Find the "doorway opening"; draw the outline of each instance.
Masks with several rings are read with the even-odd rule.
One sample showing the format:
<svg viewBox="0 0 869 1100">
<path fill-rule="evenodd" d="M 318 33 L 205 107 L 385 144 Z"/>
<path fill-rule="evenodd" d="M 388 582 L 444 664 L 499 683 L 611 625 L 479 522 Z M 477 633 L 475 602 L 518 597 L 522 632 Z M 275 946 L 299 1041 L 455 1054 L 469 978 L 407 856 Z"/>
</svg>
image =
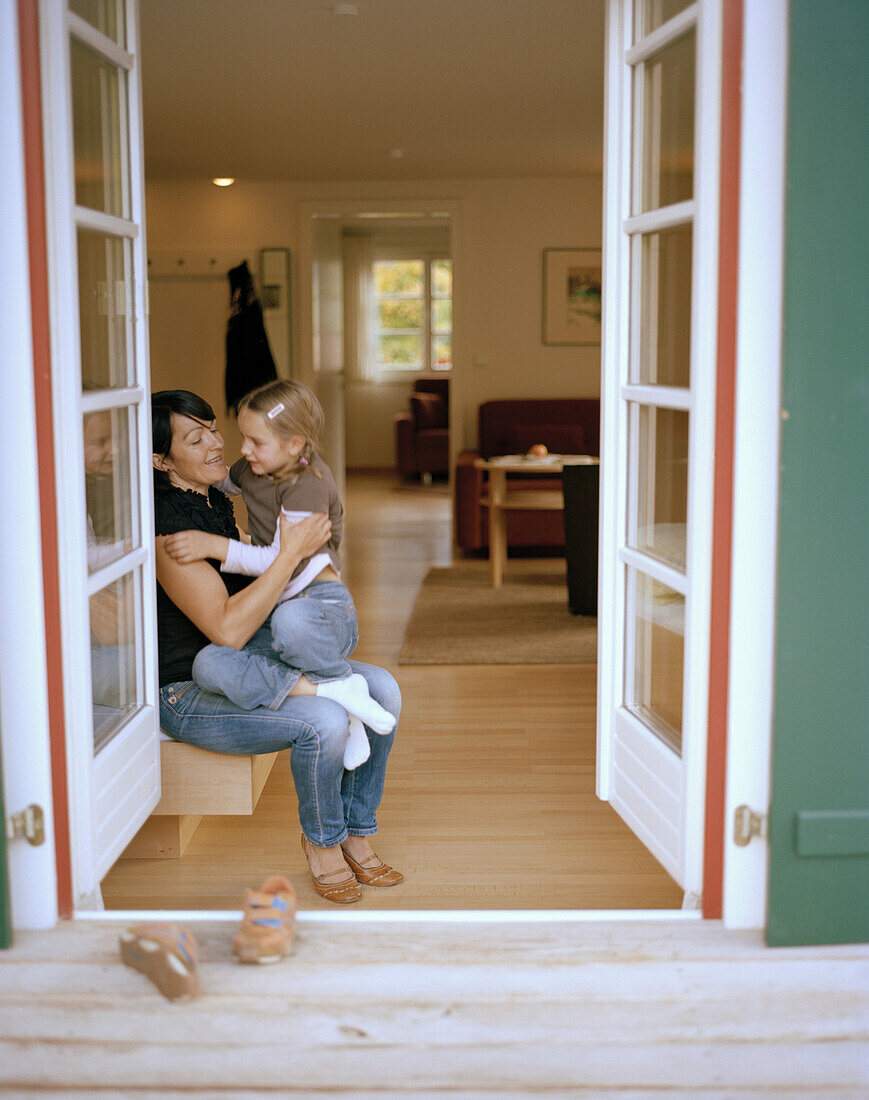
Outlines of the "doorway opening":
<svg viewBox="0 0 869 1100">
<path fill-rule="evenodd" d="M 349 295 L 342 242 L 345 233 L 368 232 L 374 241 L 430 241 L 447 228 L 456 284 L 453 344 L 462 363 L 462 209 L 442 201 L 371 205 L 358 203 L 311 204 L 302 210 L 299 257 L 301 307 L 294 375 L 316 386 L 326 411 L 328 456 L 342 489 L 346 506 L 345 577 L 356 602 L 361 627 L 356 658 L 385 666 L 395 673 L 404 696 L 400 733 L 390 761 L 378 848 L 386 860 L 402 867 L 407 880 L 399 890 L 365 892 L 364 908 L 385 911 L 677 910 L 683 892 L 595 791 L 596 664 L 491 664 L 483 651 L 475 664 L 399 665 L 403 636 L 424 578 L 431 568 L 458 567 L 487 581 L 486 560 L 462 560 L 452 546 L 452 496 L 448 482 L 427 487 L 400 479 L 394 467 L 392 427 L 396 401 L 406 402 L 412 383 L 409 376 L 360 378 L 347 362 Z M 279 756 L 253 816 L 203 819 L 182 860 L 120 860 L 102 883 L 106 908 L 232 910 L 243 890 L 277 868 L 292 874 L 303 908 L 317 904 L 298 846 L 289 752 Z M 451 462 L 463 443 L 463 378 L 451 371 Z M 565 573 L 563 558 L 522 559 L 522 568 L 543 583 Z M 376 462 L 358 455 L 386 455 Z M 373 431 L 386 438 L 366 440 Z"/>
</svg>

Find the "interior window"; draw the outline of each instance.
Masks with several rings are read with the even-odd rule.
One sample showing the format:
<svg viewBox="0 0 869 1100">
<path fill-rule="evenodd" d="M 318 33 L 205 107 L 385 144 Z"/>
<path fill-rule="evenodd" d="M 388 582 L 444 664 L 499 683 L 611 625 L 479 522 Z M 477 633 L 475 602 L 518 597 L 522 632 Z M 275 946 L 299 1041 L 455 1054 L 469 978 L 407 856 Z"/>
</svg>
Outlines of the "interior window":
<svg viewBox="0 0 869 1100">
<path fill-rule="evenodd" d="M 377 368 L 383 370 L 416 371 L 446 371 L 452 368 L 452 267 L 449 258 L 411 258 L 377 259 L 372 266 L 374 289 L 376 326 L 375 335 Z"/>
</svg>

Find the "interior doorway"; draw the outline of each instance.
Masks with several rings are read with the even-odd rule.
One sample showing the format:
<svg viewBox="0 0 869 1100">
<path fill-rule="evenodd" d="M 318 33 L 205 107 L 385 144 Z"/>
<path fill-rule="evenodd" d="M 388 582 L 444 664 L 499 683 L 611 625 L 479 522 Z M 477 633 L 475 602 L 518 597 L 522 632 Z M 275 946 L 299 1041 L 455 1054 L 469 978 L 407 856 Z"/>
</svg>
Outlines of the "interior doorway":
<svg viewBox="0 0 869 1100">
<path fill-rule="evenodd" d="M 395 470 L 395 414 L 408 410 L 410 394 L 418 377 L 448 378 L 451 410 L 450 438 L 452 442 L 462 418 L 461 382 L 455 368 L 457 343 L 461 346 L 462 320 L 452 281 L 447 334 L 439 334 L 447 343 L 436 344 L 438 323 L 431 313 L 430 281 L 438 258 L 450 264 L 451 277 L 462 268 L 458 237 L 459 204 L 435 200 L 302 204 L 298 264 L 301 305 L 295 354 L 296 376 L 316 390 L 323 404 L 326 422 L 325 450 L 342 487 L 343 470 Z M 410 328 L 389 330 L 397 321 L 381 315 L 389 307 L 378 301 L 376 268 L 388 257 L 415 263 L 421 268 L 420 300 L 401 303 L 408 307 L 408 324 L 417 326 L 418 336 Z M 437 361 L 436 347 L 446 347 L 450 362 Z M 409 316 L 415 306 L 420 316 Z"/>
<path fill-rule="evenodd" d="M 446 227 L 457 285 L 462 281 L 460 213 L 439 201 L 372 208 L 370 204 L 327 205 L 303 210 L 298 267 L 302 306 L 294 359 L 296 376 L 315 384 L 326 410 L 326 447 L 347 506 L 345 575 L 358 607 L 361 631 L 357 658 L 386 666 L 397 675 L 405 699 L 401 734 L 392 757 L 382 813 L 382 853 L 405 870 L 408 884 L 399 891 L 366 892 L 365 907 L 423 910 L 548 909 L 560 910 L 673 909 L 681 904 L 681 891 L 611 809 L 594 795 L 596 665 L 491 665 L 483 651 L 475 665 L 399 666 L 403 636 L 423 579 L 431 567 L 455 566 L 452 532 L 452 496 L 447 485 L 430 492 L 399 480 L 392 466 L 358 461 L 358 432 L 380 431 L 389 455 L 392 449 L 390 392 L 406 403 L 411 377 L 364 380 L 347 376 L 347 286 L 343 274 L 342 236 L 347 230 L 407 241 Z M 297 826 L 288 759 L 278 759 L 254 816 L 204 819 L 182 860 L 121 860 L 102 883 L 107 908 L 232 909 L 244 888 L 277 868 L 292 874 L 303 904 L 316 903 L 296 841 Z M 460 374 L 450 372 L 454 455 L 462 446 L 463 403 Z M 564 568 L 563 558 L 522 561 L 541 581 Z M 462 349 L 461 292 L 455 296 L 454 342 Z M 485 577 L 489 564 L 482 558 L 457 564 Z"/>
</svg>

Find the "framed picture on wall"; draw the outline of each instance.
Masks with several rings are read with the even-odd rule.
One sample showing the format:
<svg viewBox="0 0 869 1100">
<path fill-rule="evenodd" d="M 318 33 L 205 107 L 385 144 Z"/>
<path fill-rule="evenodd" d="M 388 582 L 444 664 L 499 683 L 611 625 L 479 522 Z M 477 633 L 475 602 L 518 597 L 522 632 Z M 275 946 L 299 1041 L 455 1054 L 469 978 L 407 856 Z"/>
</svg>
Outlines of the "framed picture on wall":
<svg viewBox="0 0 869 1100">
<path fill-rule="evenodd" d="M 601 341 L 601 306 L 602 254 L 600 249 L 571 249 L 549 248 L 543 251 L 543 330 L 542 337 L 544 345 L 599 345 Z"/>
</svg>

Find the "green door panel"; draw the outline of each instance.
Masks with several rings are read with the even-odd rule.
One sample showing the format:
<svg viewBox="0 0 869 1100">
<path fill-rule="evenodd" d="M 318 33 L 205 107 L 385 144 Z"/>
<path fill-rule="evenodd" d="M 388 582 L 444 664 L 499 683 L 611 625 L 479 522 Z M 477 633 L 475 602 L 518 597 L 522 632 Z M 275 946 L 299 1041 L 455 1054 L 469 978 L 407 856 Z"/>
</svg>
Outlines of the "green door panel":
<svg viewBox="0 0 869 1100">
<path fill-rule="evenodd" d="M 797 813 L 796 849 L 799 856 L 824 856 L 869 855 L 869 810 L 863 811 L 805 811 Z"/>
<path fill-rule="evenodd" d="M 770 945 L 869 941 L 869 598 L 869 219 L 869 127 L 866 122 L 869 99 L 869 3 L 852 0 L 791 0 L 782 410 L 775 695 L 773 745 L 768 938 Z"/>
</svg>

